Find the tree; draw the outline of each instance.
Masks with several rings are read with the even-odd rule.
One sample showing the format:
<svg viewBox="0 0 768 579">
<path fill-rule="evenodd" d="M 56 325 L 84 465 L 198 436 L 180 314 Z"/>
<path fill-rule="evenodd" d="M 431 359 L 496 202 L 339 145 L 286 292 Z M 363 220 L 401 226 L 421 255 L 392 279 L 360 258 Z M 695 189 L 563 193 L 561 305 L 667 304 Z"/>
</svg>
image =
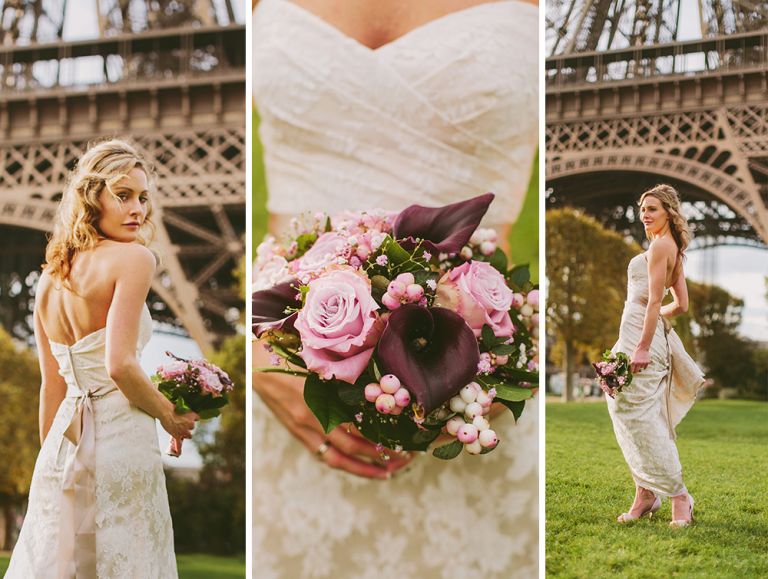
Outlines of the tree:
<svg viewBox="0 0 768 579">
<path fill-rule="evenodd" d="M 572 208 L 549 210 L 546 215 L 547 313 L 548 329 L 558 340 L 551 351 L 554 357 L 561 361 L 566 375 L 566 384 L 563 391 L 564 401 L 572 399 L 573 377 L 577 355 L 595 357 L 604 349 L 611 346 L 617 338 L 626 287 L 626 267 L 631 257 L 642 250 L 637 244 L 627 242 L 617 233 L 605 230 L 597 221 Z"/>
<path fill-rule="evenodd" d="M 3 511 L 5 526 L 3 549 L 10 549 L 11 532 L 13 523 L 13 510 L 24 502 L 28 494 L 35 461 L 39 451 L 38 416 L 40 377 L 39 367 L 34 353 L 29 349 L 15 345 L 8 333 L 0 327 L 0 411 L 0 462 L 3 466 L 0 470 L 0 507 Z"/>
</svg>

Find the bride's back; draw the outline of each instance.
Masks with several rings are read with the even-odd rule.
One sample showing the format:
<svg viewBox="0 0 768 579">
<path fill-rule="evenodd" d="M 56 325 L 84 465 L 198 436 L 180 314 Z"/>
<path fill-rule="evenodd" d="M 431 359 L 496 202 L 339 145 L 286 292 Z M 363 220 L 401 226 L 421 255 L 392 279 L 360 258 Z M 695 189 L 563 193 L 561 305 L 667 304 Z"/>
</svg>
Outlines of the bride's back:
<svg viewBox="0 0 768 579">
<path fill-rule="evenodd" d="M 48 338 L 54 342 L 70 345 L 105 326 L 108 312 L 113 297 L 115 278 L 114 271 L 120 255 L 120 248 L 123 244 L 105 239 L 92 249 L 78 253 L 73 260 L 67 287 L 58 279 L 54 279 L 45 271 L 41 277 L 38 287 L 35 305 L 35 311 L 41 322 Z"/>
</svg>

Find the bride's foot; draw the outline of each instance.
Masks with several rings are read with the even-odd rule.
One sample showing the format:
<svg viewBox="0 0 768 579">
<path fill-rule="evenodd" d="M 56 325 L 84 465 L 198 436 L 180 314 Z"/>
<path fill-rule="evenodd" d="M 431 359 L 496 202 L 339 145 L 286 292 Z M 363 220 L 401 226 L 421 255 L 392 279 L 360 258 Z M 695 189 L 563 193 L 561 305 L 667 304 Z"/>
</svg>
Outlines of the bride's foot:
<svg viewBox="0 0 768 579">
<path fill-rule="evenodd" d="M 637 486 L 635 500 L 629 512 L 621 514 L 616 520 L 620 523 L 624 523 L 636 520 L 646 516 L 651 518 L 653 514 L 659 510 L 661 506 L 661 499 L 649 490 Z"/>
<path fill-rule="evenodd" d="M 680 495 L 681 496 L 672 497 L 672 520 L 669 527 L 678 528 L 689 526 L 693 521 L 693 513 L 694 499 L 690 494 Z"/>
</svg>

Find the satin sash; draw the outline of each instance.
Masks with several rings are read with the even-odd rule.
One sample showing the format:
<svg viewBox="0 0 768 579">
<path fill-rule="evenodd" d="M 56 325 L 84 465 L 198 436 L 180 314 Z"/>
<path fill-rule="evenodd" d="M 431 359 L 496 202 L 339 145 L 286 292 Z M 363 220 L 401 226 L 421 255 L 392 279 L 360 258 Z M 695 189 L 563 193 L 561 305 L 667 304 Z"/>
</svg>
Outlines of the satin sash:
<svg viewBox="0 0 768 579">
<path fill-rule="evenodd" d="M 62 499 L 60 517 L 58 564 L 58 579 L 97 579 L 96 563 L 95 484 L 95 450 L 96 443 L 93 401 L 117 391 L 116 387 L 108 389 L 102 388 L 93 391 L 80 389 L 78 384 L 76 388 L 70 386 L 67 397 L 76 397 L 75 409 L 63 436 L 76 446 L 74 451 L 69 453 L 64 467 L 62 485 Z M 69 394 L 73 391 L 77 393 L 73 396 Z M 74 380 L 74 369 L 73 365 L 72 374 Z"/>
</svg>

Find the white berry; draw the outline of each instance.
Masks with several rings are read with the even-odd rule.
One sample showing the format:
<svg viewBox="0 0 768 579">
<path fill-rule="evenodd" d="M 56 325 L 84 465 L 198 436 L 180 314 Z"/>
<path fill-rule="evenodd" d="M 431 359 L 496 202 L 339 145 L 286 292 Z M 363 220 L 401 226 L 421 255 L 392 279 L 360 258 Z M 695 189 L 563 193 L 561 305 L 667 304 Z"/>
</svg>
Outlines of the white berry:
<svg viewBox="0 0 768 579">
<path fill-rule="evenodd" d="M 365 388 L 364 392 L 366 400 L 370 402 L 375 402 L 378 396 L 382 394 L 382 390 L 378 383 L 369 383 Z"/>
<path fill-rule="evenodd" d="M 480 404 L 476 402 L 471 402 L 473 403 L 468 404 L 464 410 L 465 416 L 471 420 L 475 418 L 475 416 L 481 415 L 484 413 L 483 408 Z"/>
<path fill-rule="evenodd" d="M 460 390 L 459 395 L 464 402 L 468 404 L 475 402 L 477 397 L 477 393 L 473 387 L 469 385 L 467 385 Z"/>
<path fill-rule="evenodd" d="M 380 385 L 383 392 L 389 394 L 393 394 L 399 390 L 401 386 L 400 380 L 393 374 L 388 374 L 383 376 L 380 380 Z"/>
<path fill-rule="evenodd" d="M 459 428 L 465 424 L 464 419 L 458 416 L 456 416 L 447 421 L 446 425 L 446 429 L 448 433 L 452 436 L 456 436 Z"/>
<path fill-rule="evenodd" d="M 458 396 L 455 396 L 450 399 L 449 405 L 452 412 L 460 413 L 464 412 L 467 405 L 462 398 Z"/>
<path fill-rule="evenodd" d="M 475 416 L 472 423 L 480 432 L 490 429 L 490 423 L 485 417 L 481 416 Z"/>
<path fill-rule="evenodd" d="M 479 441 L 475 440 L 473 443 L 465 444 L 464 448 L 469 454 L 476 455 L 482 453 L 482 447 Z"/>
</svg>

